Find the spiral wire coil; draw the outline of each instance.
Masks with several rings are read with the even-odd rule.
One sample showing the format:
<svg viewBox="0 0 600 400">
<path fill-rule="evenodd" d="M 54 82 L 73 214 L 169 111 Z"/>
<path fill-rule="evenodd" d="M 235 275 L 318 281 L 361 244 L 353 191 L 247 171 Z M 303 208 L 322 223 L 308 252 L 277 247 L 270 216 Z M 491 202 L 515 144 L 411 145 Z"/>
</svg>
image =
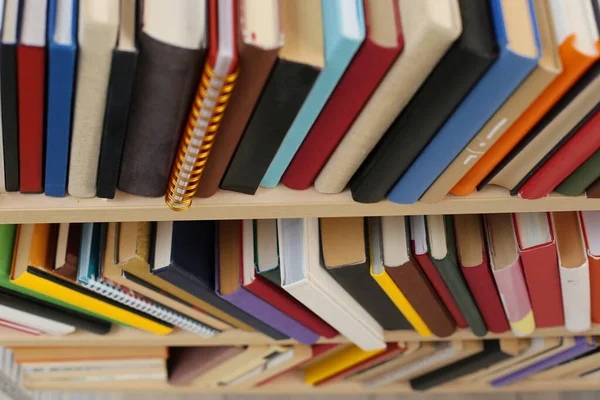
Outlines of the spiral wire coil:
<svg viewBox="0 0 600 400">
<path fill-rule="evenodd" d="M 176 211 L 184 211 L 190 208 L 201 177 L 204 170 L 220 124 L 239 73 L 239 67 L 235 72 L 224 77 L 215 75 L 211 66 L 206 63 L 202 76 L 188 119 L 171 174 L 165 200 L 169 208 Z"/>
</svg>

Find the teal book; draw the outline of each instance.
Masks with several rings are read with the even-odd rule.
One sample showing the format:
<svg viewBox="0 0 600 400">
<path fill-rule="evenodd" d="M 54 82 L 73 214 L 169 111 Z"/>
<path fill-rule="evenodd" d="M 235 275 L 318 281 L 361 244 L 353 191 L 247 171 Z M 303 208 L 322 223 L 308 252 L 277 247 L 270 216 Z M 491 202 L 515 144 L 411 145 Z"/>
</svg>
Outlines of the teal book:
<svg viewBox="0 0 600 400">
<path fill-rule="evenodd" d="M 321 0 L 323 19 L 325 65 L 314 84 L 294 120 L 261 182 L 262 187 L 273 187 L 277 186 L 283 174 L 315 121 L 364 40 L 366 35 L 363 5 L 363 0 Z"/>
</svg>

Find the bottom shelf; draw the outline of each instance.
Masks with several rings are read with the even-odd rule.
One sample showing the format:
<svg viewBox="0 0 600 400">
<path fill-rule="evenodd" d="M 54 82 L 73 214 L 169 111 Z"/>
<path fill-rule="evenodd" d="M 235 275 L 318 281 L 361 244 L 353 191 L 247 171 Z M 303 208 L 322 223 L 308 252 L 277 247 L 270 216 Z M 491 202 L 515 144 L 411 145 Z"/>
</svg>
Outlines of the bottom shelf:
<svg viewBox="0 0 600 400">
<path fill-rule="evenodd" d="M 26 384 L 27 389 L 38 390 L 82 391 L 139 392 L 220 393 L 271 394 L 349 394 L 372 393 L 404 393 L 413 392 L 408 384 L 394 384 L 374 390 L 370 390 L 355 382 L 342 382 L 320 387 L 311 387 L 304 384 L 302 371 L 294 371 L 265 386 L 254 388 L 216 387 L 218 388 L 194 386 L 177 387 L 171 386 L 165 382 L 122 381 L 84 382 L 62 382 L 38 384 Z M 600 390 L 600 382 L 582 379 L 545 382 L 533 380 L 520 382 L 503 388 L 496 388 L 486 385 L 469 383 L 457 384 L 450 383 L 421 393 L 481 393 L 504 392 L 532 392 L 565 391 L 593 391 Z"/>
</svg>

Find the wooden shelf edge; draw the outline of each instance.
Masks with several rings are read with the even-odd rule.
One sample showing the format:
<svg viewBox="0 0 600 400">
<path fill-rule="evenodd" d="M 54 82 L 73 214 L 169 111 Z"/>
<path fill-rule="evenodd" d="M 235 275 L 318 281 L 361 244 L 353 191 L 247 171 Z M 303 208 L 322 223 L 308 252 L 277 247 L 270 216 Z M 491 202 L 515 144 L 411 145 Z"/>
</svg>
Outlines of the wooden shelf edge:
<svg viewBox="0 0 600 400">
<path fill-rule="evenodd" d="M 97 335 L 82 331 L 77 331 L 72 334 L 64 336 L 52 336 L 48 335 L 34 336 L 4 328 L 0 328 L 0 346 L 26 346 L 30 347 L 55 346 L 207 346 L 230 345 L 273 344 L 294 344 L 294 340 L 276 341 L 256 332 L 251 333 L 234 330 L 221 333 L 212 338 L 208 339 L 182 331 L 176 331 L 169 335 L 156 335 L 131 328 L 116 326 L 106 335 Z M 385 332 L 385 342 L 416 341 L 464 340 L 481 339 L 483 338 L 475 336 L 469 329 L 463 329 L 446 338 L 433 337 L 422 337 L 413 331 L 391 331 Z M 591 330 L 584 332 L 570 332 L 563 328 L 546 328 L 536 330 L 530 337 L 552 337 L 586 335 L 600 335 L 600 325 L 594 325 Z M 515 338 L 515 335 L 510 332 L 499 334 L 489 334 L 482 339 L 506 338 Z M 318 343 L 348 343 L 346 338 L 340 336 L 333 339 L 321 339 Z"/>
<path fill-rule="evenodd" d="M 281 186 L 273 189 L 260 188 L 255 196 L 223 191 L 207 199 L 195 199 L 190 211 L 174 212 L 165 205 L 163 198 L 144 198 L 118 192 L 114 200 L 93 198 L 81 199 L 72 197 L 54 198 L 39 194 L 26 195 L 17 193 L 7 193 L 0 195 L 0 223 L 36 223 L 174 220 L 288 218 L 311 217 L 368 216 L 447 214 L 552 211 L 600 210 L 600 199 L 588 199 L 584 196 L 568 197 L 555 194 L 539 200 L 526 200 L 510 196 L 504 188 L 492 187 L 466 197 L 449 196 L 440 202 L 434 204 L 418 203 L 410 205 L 400 205 L 385 201 L 374 204 L 364 204 L 353 202 L 349 191 L 332 195 L 319 194 L 313 188 L 303 191 L 295 191 Z"/>
</svg>

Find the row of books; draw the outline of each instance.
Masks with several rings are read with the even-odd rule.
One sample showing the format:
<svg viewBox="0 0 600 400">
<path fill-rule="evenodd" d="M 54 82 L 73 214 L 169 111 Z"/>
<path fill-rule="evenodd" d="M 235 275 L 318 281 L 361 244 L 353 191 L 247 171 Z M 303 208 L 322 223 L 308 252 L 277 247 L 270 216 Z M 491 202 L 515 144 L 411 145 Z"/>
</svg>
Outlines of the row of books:
<svg viewBox="0 0 600 400">
<path fill-rule="evenodd" d="M 511 331 L 518 336 L 532 334 L 536 328 L 563 327 L 575 333 L 590 329 L 592 322 L 600 324 L 600 282 L 597 269 L 600 264 L 600 211 L 440 216 L 258 220 L 149 222 L 65 224 L 0 225 L 0 306 L 4 312 L 0 324 L 32 334 L 66 335 L 78 328 L 105 335 L 113 323 L 136 327 L 157 334 L 168 334 L 176 327 L 207 338 L 229 329 L 256 330 L 277 340 L 292 338 L 303 344 L 313 344 L 321 337 L 331 338 L 340 333 L 365 350 L 384 348 L 383 330 L 415 329 L 422 336 L 448 337 L 459 328 L 470 328 L 476 336 Z"/>
<path fill-rule="evenodd" d="M 572 379 L 597 380 L 600 375 L 598 364 L 600 353 L 595 337 L 578 336 L 523 339 L 480 340 L 437 342 L 409 342 L 389 343 L 381 350 L 365 351 L 353 345 L 332 344 L 300 345 L 281 348 L 269 346 L 184 348 L 171 349 L 169 360 L 169 383 L 176 386 L 193 385 L 198 388 L 224 386 L 248 388 L 283 382 L 290 376 L 302 376 L 306 385 L 321 387 L 342 382 L 352 382 L 369 389 L 375 389 L 392 384 L 408 384 L 413 390 L 424 391 L 444 385 L 490 385 L 494 387 L 506 387 L 523 380 L 548 382 Z"/>
<path fill-rule="evenodd" d="M 3 0 L 1 99 L 4 180 L 0 185 L 3 190 L 63 196 L 114 198 L 116 188 L 131 194 L 152 197 L 166 196 L 167 205 L 176 210 L 187 209 L 195 196 L 209 197 L 220 188 L 254 195 L 259 186 L 273 187 L 281 183 L 295 190 L 314 186 L 320 193 L 338 193 L 349 185 L 356 202 L 376 202 L 387 198 L 396 203 L 436 202 L 449 193 L 465 195 L 488 184 L 502 186 L 525 198 L 539 198 L 556 189 L 561 193 L 600 195 L 600 141 L 597 131 L 600 7 L 597 0 L 520 0 L 509 4 L 499 0 L 428 0 L 420 3 L 407 0 L 302 0 L 286 1 L 180 0 L 174 7 L 166 2 L 146 0 L 136 13 L 136 0 L 44 0 L 39 2 Z"/>
</svg>

